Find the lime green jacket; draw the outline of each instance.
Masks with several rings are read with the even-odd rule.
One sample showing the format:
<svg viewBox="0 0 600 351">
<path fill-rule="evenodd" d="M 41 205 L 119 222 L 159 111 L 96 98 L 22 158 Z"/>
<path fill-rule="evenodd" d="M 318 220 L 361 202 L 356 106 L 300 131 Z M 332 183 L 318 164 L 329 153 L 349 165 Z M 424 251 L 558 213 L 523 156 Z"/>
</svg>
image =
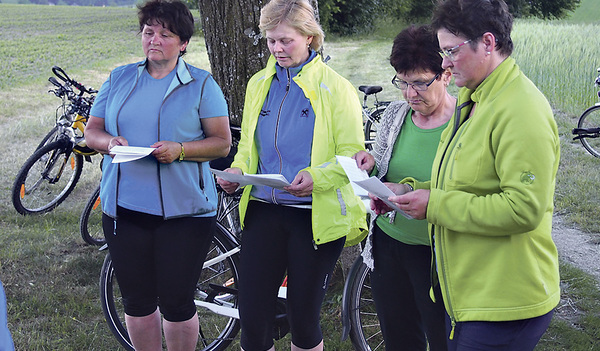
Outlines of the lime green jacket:
<svg viewBox="0 0 600 351">
<path fill-rule="evenodd" d="M 460 115 L 460 127 L 452 138 L 456 114 L 443 133 L 434 163 L 430 183 L 413 183 L 415 188 L 431 188 L 426 217 L 430 224 L 430 235 L 434 247 L 437 267 L 432 272 L 437 273 L 446 309 L 453 321 L 504 321 L 532 318 L 550 312 L 559 302 L 560 294 L 557 250 L 551 236 L 555 179 L 559 161 L 559 137 L 552 111 L 545 97 L 521 71 L 510 56 L 474 90 L 463 88 L 459 93 L 457 107 L 470 99 L 475 103 L 472 115 L 468 118 L 470 107 L 463 108 Z"/>
<path fill-rule="evenodd" d="M 313 180 L 312 207 L 312 218 L 313 240 L 315 245 L 323 244 L 346 236 L 346 245 L 355 245 L 366 235 L 366 213 L 364 203 L 355 195 L 342 167 L 336 161 L 335 155 L 351 156 L 360 150 L 364 150 L 364 139 L 362 131 L 362 109 L 355 89 L 349 82 L 323 63 L 318 54 L 312 61 L 306 64 L 294 79 L 310 102 L 315 114 L 315 122 L 311 155 L 311 165 L 306 169 L 311 175 Z M 254 75 L 249 81 L 247 87 L 241 128 L 242 134 L 238 149 L 231 167 L 238 167 L 245 173 L 256 174 L 259 157 L 255 141 L 255 132 L 259 115 L 276 71 L 275 67 L 276 61 L 272 55 L 265 68 Z M 243 225 L 252 185 L 245 186 L 240 205 L 240 217 Z"/>
</svg>

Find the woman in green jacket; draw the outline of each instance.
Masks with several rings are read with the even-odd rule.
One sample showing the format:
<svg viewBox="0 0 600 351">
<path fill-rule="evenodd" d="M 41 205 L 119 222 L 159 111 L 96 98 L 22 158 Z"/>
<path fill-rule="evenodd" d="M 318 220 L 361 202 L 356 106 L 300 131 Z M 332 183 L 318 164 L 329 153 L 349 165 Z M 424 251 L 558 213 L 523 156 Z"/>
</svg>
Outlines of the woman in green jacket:
<svg viewBox="0 0 600 351">
<path fill-rule="evenodd" d="M 551 235 L 555 179 L 559 161 L 559 139 L 552 111 L 545 97 L 522 72 L 510 56 L 514 45 L 510 37 L 512 18 L 503 0 L 448 0 L 439 4 L 434 12 L 432 26 L 437 33 L 443 57 L 443 67 L 451 70 L 460 89 L 455 114 L 443 135 L 433 165 L 431 181 L 424 184 L 408 178 L 402 181 L 414 187 L 415 191 L 390 199 L 414 218 L 427 218 L 436 262 L 434 283 L 439 282 L 448 317 L 449 350 L 532 350 L 549 325 L 553 310 L 560 298 L 558 256 Z"/>
</svg>

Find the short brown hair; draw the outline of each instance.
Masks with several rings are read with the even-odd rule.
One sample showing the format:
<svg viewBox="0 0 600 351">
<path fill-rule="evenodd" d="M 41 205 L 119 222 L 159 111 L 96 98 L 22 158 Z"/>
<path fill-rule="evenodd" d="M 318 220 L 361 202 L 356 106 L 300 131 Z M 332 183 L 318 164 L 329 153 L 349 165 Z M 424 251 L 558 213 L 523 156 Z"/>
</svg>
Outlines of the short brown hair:
<svg viewBox="0 0 600 351">
<path fill-rule="evenodd" d="M 138 6 L 138 14 L 140 33 L 145 25 L 162 24 L 162 26 L 178 36 L 182 42 L 189 42 L 195 30 L 193 16 L 187 6 L 182 2 L 178 0 L 150 0 L 143 4 Z M 180 54 L 182 57 L 186 52 L 186 48 Z"/>
<path fill-rule="evenodd" d="M 432 29 L 436 32 L 443 28 L 457 36 L 461 35 L 470 40 L 475 40 L 487 32 L 493 33 L 497 41 L 496 45 L 500 53 L 508 56 L 512 54 L 513 48 L 513 43 L 510 35 L 512 30 L 513 21 L 513 17 L 509 12 L 507 4 L 502 0 L 440 0 L 434 10 L 432 21 Z M 474 48 L 475 43 L 470 43 Z"/>
<path fill-rule="evenodd" d="M 439 53 L 439 45 L 437 37 L 428 25 L 417 26 L 411 25 L 399 33 L 394 40 L 390 57 L 390 63 L 398 73 L 405 73 L 423 71 L 429 71 L 437 74 L 443 72 L 442 63 L 442 59 Z"/>
</svg>

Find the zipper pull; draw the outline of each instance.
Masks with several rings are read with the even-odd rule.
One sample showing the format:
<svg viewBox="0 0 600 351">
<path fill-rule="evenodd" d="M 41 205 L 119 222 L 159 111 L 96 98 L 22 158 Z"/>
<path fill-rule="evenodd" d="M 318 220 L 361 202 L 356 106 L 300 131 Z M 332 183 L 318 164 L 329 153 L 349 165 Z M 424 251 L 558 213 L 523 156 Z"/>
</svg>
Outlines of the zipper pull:
<svg viewBox="0 0 600 351">
<path fill-rule="evenodd" d="M 117 233 L 117 221 L 115 217 L 113 224 L 114 222 L 113 231 L 113 235 L 115 235 L 116 237 Z"/>
<path fill-rule="evenodd" d="M 455 329 L 456 324 L 454 320 L 455 319 L 451 319 L 451 331 L 449 336 L 449 340 L 453 340 Z"/>
<path fill-rule="evenodd" d="M 314 250 L 317 250 L 318 248 L 316 243 L 313 238 L 312 242 Z"/>
</svg>

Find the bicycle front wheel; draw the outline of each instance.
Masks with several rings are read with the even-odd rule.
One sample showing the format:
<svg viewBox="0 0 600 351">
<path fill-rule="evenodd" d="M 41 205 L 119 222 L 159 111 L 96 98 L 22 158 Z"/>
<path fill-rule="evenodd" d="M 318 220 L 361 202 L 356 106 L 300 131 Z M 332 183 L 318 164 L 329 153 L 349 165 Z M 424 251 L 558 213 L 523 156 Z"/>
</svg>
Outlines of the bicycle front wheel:
<svg viewBox="0 0 600 351">
<path fill-rule="evenodd" d="M 372 294 L 370 279 L 370 270 L 360 257 L 354 262 L 354 266 L 359 265 L 351 269 L 355 274 L 347 278 L 353 282 L 349 291 L 349 314 L 351 327 L 350 332 L 350 338 L 356 351 L 367 351 L 384 350 L 384 342 L 379 323 Z"/>
<path fill-rule="evenodd" d="M 49 133 L 47 133 L 37 146 L 36 149 L 37 150 L 46 145 L 56 140 L 59 135 L 57 126 L 54 126 Z"/>
<path fill-rule="evenodd" d="M 68 140 L 61 139 L 42 146 L 30 156 L 17 174 L 12 190 L 12 201 L 15 208 L 22 215 L 44 213 L 52 210 L 65 200 L 72 191 L 80 177 L 83 166 L 83 157 L 73 153 L 71 145 Z"/>
<path fill-rule="evenodd" d="M 585 111 L 581 116 L 578 123 L 578 128 L 585 129 L 600 128 L 600 106 L 593 106 Z M 584 137 L 580 139 L 582 144 L 587 151 L 594 156 L 600 158 L 600 138 Z"/>
<path fill-rule="evenodd" d="M 198 342 L 196 350 L 209 351 L 223 351 L 235 339 L 239 331 L 239 319 L 229 316 L 224 313 L 215 312 L 203 306 L 223 308 L 228 312 L 237 313 L 238 255 L 237 257 L 237 249 L 227 238 L 226 229 L 217 222 L 217 229 L 196 288 L 195 300 L 200 325 Z M 101 272 L 100 283 L 102 308 L 107 322 L 111 331 L 120 343 L 128 350 L 134 350 L 127 332 L 121 296 L 109 253 L 105 259 Z"/>
<path fill-rule="evenodd" d="M 98 186 L 88 200 L 84 209 L 80 217 L 80 232 L 84 241 L 91 245 L 101 246 L 105 244 L 105 240 L 102 225 L 102 210 L 100 204 L 100 186 Z"/>
</svg>

